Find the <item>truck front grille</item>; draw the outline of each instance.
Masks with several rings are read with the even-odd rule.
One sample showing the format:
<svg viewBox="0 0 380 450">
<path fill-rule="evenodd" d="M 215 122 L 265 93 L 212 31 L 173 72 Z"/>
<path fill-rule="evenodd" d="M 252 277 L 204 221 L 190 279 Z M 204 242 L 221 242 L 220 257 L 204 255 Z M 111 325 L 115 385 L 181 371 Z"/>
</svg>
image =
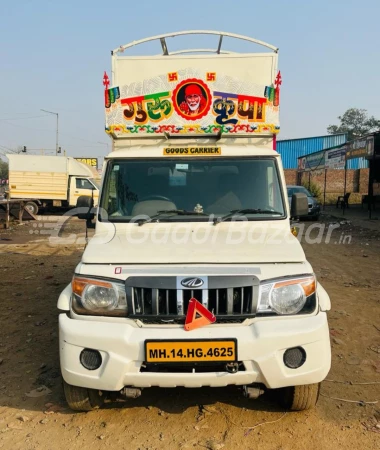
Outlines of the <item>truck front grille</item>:
<svg viewBox="0 0 380 450">
<path fill-rule="evenodd" d="M 258 295 L 258 280 L 254 277 L 208 277 L 207 289 L 177 289 L 176 277 L 129 277 L 126 282 L 127 296 L 131 313 L 130 317 L 138 318 L 146 323 L 184 323 L 190 299 L 195 298 L 217 316 L 217 322 L 234 323 L 239 323 L 249 317 L 255 317 Z"/>
</svg>

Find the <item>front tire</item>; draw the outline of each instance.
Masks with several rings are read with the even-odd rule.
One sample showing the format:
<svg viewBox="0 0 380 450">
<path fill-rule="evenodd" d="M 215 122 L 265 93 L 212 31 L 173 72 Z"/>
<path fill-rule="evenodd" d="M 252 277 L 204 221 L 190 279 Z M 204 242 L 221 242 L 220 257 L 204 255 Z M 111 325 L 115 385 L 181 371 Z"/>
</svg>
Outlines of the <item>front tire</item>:
<svg viewBox="0 0 380 450">
<path fill-rule="evenodd" d="M 280 389 L 280 401 L 283 407 L 289 410 L 294 411 L 301 411 L 311 409 L 315 407 L 318 401 L 319 396 L 320 392 L 321 383 L 315 383 L 315 384 L 292 386 Z"/>
<path fill-rule="evenodd" d="M 103 405 L 104 401 L 103 397 L 99 395 L 99 391 L 70 385 L 63 380 L 63 385 L 65 397 L 68 404 L 71 409 L 77 411 L 91 411 L 99 408 Z"/>
</svg>

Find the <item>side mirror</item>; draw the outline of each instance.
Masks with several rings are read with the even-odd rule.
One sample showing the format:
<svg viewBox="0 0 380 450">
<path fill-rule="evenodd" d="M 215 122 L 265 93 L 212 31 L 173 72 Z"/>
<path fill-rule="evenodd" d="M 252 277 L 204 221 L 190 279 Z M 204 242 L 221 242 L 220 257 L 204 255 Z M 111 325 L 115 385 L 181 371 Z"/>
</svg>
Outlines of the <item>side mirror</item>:
<svg viewBox="0 0 380 450">
<path fill-rule="evenodd" d="M 291 217 L 295 217 L 304 216 L 308 215 L 308 199 L 305 193 L 295 193 L 292 195 L 291 208 Z"/>
<path fill-rule="evenodd" d="M 85 221 L 89 222 L 94 219 L 95 215 L 92 211 L 94 206 L 94 202 L 92 197 L 90 196 L 78 196 L 76 207 L 80 212 L 77 213 L 77 217 L 82 220 L 87 220 Z"/>
</svg>

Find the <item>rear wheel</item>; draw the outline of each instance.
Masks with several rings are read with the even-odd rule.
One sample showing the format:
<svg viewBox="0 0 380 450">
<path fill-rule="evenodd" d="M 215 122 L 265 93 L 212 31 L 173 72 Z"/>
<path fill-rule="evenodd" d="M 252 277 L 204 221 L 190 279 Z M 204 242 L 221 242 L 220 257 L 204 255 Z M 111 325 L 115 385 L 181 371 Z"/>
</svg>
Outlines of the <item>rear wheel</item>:
<svg viewBox="0 0 380 450">
<path fill-rule="evenodd" d="M 89 411 L 100 408 L 103 404 L 104 400 L 97 390 L 89 389 L 70 385 L 63 380 L 63 385 L 65 397 L 67 402 L 69 406 L 72 410 L 81 411 Z"/>
<path fill-rule="evenodd" d="M 25 209 L 32 214 L 35 215 L 38 213 L 38 205 L 34 202 L 27 202 L 25 206 Z"/>
<path fill-rule="evenodd" d="M 287 387 L 279 390 L 280 400 L 282 406 L 289 410 L 294 411 L 301 411 L 311 409 L 316 406 L 319 397 L 320 391 L 321 383 L 317 383 L 313 384 L 294 386 Z"/>
</svg>

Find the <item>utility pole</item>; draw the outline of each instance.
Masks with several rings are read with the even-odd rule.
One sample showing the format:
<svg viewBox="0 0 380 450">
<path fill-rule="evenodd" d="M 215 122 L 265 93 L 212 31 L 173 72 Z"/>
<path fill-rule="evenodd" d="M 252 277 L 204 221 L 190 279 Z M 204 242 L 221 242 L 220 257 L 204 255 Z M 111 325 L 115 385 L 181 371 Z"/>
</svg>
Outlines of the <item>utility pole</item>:
<svg viewBox="0 0 380 450">
<path fill-rule="evenodd" d="M 41 109 L 41 111 L 51 114 L 57 115 L 56 116 L 56 156 L 58 155 L 58 151 L 59 147 L 58 143 L 59 135 L 59 117 L 58 113 L 52 112 L 47 110 Z"/>
</svg>

